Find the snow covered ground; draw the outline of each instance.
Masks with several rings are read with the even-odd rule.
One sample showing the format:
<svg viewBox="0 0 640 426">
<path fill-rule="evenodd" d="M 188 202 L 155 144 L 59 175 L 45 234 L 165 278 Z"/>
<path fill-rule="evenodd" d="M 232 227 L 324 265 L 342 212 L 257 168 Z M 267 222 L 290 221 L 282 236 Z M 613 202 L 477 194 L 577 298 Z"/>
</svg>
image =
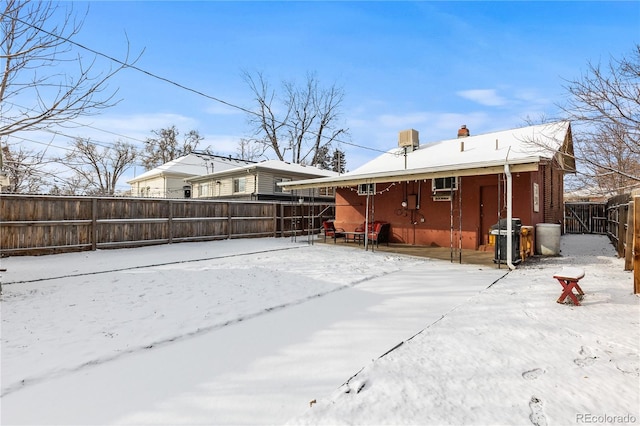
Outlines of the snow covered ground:
<svg viewBox="0 0 640 426">
<path fill-rule="evenodd" d="M 640 309 L 631 278 L 604 236 L 563 236 L 562 257 L 535 259 L 500 279 L 507 271 L 342 247 L 281 239 L 233 240 L 46 256 L 3 258 L 2 333 L 2 424 L 278 424 L 545 424 L 608 423 L 640 423 Z M 562 289 L 551 275 L 564 266 L 581 266 L 587 273 L 581 283 L 586 295 L 581 307 L 554 303 Z M 403 341 L 397 349 L 380 356 Z"/>
</svg>

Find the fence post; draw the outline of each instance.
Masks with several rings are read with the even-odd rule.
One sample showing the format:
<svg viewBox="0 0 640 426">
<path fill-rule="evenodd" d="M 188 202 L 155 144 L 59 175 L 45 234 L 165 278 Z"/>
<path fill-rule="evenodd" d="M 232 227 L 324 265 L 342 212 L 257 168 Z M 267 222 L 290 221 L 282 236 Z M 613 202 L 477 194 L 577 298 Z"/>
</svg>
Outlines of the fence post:
<svg viewBox="0 0 640 426">
<path fill-rule="evenodd" d="M 273 214 L 273 237 L 276 238 L 277 238 L 278 234 L 277 236 L 277 211 L 278 203 L 274 203 L 272 204 Z"/>
<path fill-rule="evenodd" d="M 285 207 L 284 203 L 281 203 L 280 206 L 280 236 L 284 238 L 285 236 L 286 238 L 285 231 L 285 227 L 284 223 L 285 221 L 284 217 L 285 213 Z"/>
<path fill-rule="evenodd" d="M 173 201 L 168 199 L 168 243 L 172 245 L 173 239 Z"/>
<path fill-rule="evenodd" d="M 626 234 L 625 226 L 627 222 L 628 214 L 628 204 L 624 205 L 618 205 L 619 216 L 618 220 L 619 220 L 618 224 L 617 237 L 618 235 L 617 247 L 618 255 L 621 256 L 624 251 L 624 246 Z"/>
<path fill-rule="evenodd" d="M 634 281 L 634 294 L 640 294 L 640 208 L 636 209 L 634 207 L 634 219 L 633 252 L 633 259 Z M 640 196 L 636 196 L 634 199 L 634 204 L 640 203 Z"/>
<path fill-rule="evenodd" d="M 97 248 L 97 239 L 98 231 L 97 227 L 98 207 L 97 197 L 92 197 L 92 212 L 91 235 L 91 250 L 96 252 Z"/>
<path fill-rule="evenodd" d="M 633 270 L 633 259 L 634 237 L 634 226 L 635 208 L 635 204 L 632 199 L 628 204 L 627 224 L 624 248 L 625 246 L 624 256 L 625 254 L 625 263 L 624 270 L 627 271 Z"/>
<path fill-rule="evenodd" d="M 232 229 L 232 220 L 231 203 L 228 202 L 226 203 L 227 207 L 227 239 L 231 239 Z"/>
</svg>

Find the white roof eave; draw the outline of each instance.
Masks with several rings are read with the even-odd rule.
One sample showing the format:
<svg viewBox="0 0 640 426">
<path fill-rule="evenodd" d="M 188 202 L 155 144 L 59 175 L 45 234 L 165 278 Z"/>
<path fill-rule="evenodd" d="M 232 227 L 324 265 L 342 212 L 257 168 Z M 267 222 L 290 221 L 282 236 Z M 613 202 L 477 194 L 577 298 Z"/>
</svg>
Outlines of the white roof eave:
<svg viewBox="0 0 640 426">
<path fill-rule="evenodd" d="M 161 178 L 165 177 L 170 178 L 180 178 L 185 179 L 190 177 L 194 175 L 192 175 L 187 173 L 166 171 L 167 170 L 164 170 L 145 175 L 141 175 L 133 178 L 125 182 L 129 184 L 133 184 L 139 182 L 148 181 L 146 180 Z"/>
<path fill-rule="evenodd" d="M 311 179 L 278 183 L 284 190 L 291 190 L 324 187 L 341 187 L 367 183 L 383 183 L 401 181 L 406 181 L 444 177 L 474 176 L 495 174 L 503 172 L 505 164 L 509 164 L 513 172 L 537 171 L 541 158 L 537 156 L 505 161 L 504 160 L 441 166 L 403 170 L 378 172 L 361 174 L 347 174 L 335 177 Z"/>
</svg>

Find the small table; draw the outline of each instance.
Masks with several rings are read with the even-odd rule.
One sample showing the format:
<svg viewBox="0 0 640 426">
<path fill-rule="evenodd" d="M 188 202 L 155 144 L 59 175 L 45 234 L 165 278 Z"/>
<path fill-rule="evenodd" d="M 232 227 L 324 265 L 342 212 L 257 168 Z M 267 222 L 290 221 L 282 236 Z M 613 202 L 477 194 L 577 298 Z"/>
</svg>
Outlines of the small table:
<svg viewBox="0 0 640 426">
<path fill-rule="evenodd" d="M 567 296 L 571 299 L 576 306 L 580 306 L 579 298 L 581 299 L 584 293 L 578 283 L 585 275 L 585 273 L 582 269 L 573 267 L 563 268 L 563 270 L 555 274 L 554 277 L 563 286 L 563 291 L 560 297 L 558 298 L 557 303 L 563 303 Z M 573 293 L 574 287 L 578 293 L 577 295 Z"/>
<path fill-rule="evenodd" d="M 354 232 L 343 232 L 345 239 L 346 242 L 352 241 L 353 243 L 358 242 L 358 245 L 364 241 L 365 232 L 360 232 L 356 231 Z"/>
</svg>

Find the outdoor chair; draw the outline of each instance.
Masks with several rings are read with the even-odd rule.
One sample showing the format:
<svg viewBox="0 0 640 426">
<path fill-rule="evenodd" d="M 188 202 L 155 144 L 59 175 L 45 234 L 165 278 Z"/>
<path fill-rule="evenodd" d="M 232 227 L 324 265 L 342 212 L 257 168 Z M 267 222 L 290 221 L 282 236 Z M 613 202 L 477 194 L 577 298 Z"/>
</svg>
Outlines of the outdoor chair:
<svg viewBox="0 0 640 426">
<path fill-rule="evenodd" d="M 323 221 L 324 239 L 325 243 L 328 236 L 334 239 L 334 244 L 338 238 L 345 237 L 345 230 L 341 228 L 335 228 L 333 221 Z"/>
<path fill-rule="evenodd" d="M 390 224 L 386 222 L 381 222 L 377 221 L 370 225 L 370 231 L 368 234 L 368 238 L 370 242 L 374 243 L 378 247 L 380 242 L 386 243 L 388 246 L 389 240 L 389 232 Z"/>
<path fill-rule="evenodd" d="M 367 235 L 368 241 L 373 243 L 378 247 L 380 242 L 385 243 L 388 245 L 389 241 L 389 234 L 390 224 L 386 222 L 379 221 L 375 221 L 368 224 L 368 230 Z M 365 225 L 364 223 L 356 228 L 356 232 L 364 232 Z"/>
</svg>

